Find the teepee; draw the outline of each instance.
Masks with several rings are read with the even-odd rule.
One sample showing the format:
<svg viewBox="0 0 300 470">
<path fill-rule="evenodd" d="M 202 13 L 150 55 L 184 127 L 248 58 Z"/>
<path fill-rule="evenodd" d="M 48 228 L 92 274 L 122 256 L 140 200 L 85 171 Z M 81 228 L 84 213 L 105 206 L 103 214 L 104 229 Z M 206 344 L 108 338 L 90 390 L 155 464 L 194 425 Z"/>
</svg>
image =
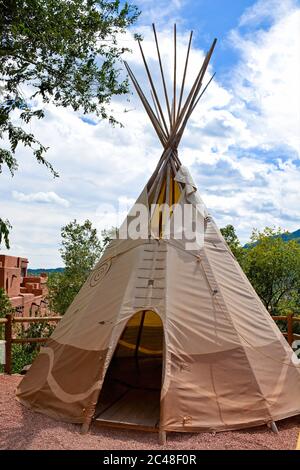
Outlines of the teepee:
<svg viewBox="0 0 300 470">
<path fill-rule="evenodd" d="M 300 367 L 293 358 L 291 349 L 259 299 L 202 202 L 195 184 L 186 168 L 181 165 L 177 150 L 188 120 L 204 92 L 201 85 L 217 40 L 212 45 L 189 92 L 184 95 L 192 38 L 191 32 L 181 81 L 178 87 L 176 30 L 174 26 L 174 77 L 170 102 L 156 31 L 153 27 L 165 105 L 161 103 L 140 42 L 140 48 L 150 86 L 153 105 L 147 99 L 129 65 L 125 66 L 163 147 L 163 153 L 153 174 L 139 197 L 135 206 L 146 208 L 147 220 L 143 225 L 142 236 L 129 236 L 129 225 L 135 221 L 136 211 L 132 209 L 120 229 L 121 236 L 111 242 L 84 285 L 17 389 L 17 400 L 34 410 L 64 421 L 82 424 L 86 431 L 93 420 L 97 424 L 160 431 L 162 436 L 168 431 L 220 431 L 273 423 L 277 420 L 300 413 Z M 189 220 L 196 229 L 196 237 L 191 244 L 181 224 L 173 223 L 180 210 L 188 207 Z"/>
</svg>

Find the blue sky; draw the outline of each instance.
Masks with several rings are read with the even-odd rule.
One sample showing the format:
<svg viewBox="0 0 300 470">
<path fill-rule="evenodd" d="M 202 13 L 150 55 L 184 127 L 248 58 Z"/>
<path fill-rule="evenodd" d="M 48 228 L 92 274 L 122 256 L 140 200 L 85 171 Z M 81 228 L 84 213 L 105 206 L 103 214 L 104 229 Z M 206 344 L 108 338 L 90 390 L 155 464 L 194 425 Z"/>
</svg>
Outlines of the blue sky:
<svg viewBox="0 0 300 470">
<path fill-rule="evenodd" d="M 300 3 L 295 0 L 241 0 L 237 1 L 223 0 L 138 0 L 137 4 L 143 12 L 132 32 L 140 32 L 144 37 L 144 48 L 155 78 L 159 78 L 154 51 L 151 24 L 156 23 L 160 38 L 162 55 L 169 74 L 172 68 L 172 23 L 177 22 L 179 60 L 184 58 L 189 29 L 194 29 L 193 52 L 188 76 L 190 85 L 213 38 L 217 36 L 218 42 L 208 74 L 208 78 L 216 71 L 216 76 L 190 121 L 180 148 L 181 159 L 190 169 L 206 204 L 220 227 L 232 222 L 242 242 L 247 242 L 252 229 L 273 225 L 292 231 L 300 228 L 299 192 L 300 164 L 300 118 L 299 113 L 300 91 Z M 31 267 L 55 267 L 63 265 L 59 255 L 60 227 L 75 218 L 83 222 L 87 217 L 101 230 L 119 222 L 112 214 L 118 209 L 124 214 L 136 198 L 151 174 L 161 153 L 161 147 L 139 101 L 133 93 L 129 103 L 124 99 L 112 102 L 115 114 L 124 124 L 124 129 L 113 128 L 91 116 L 83 116 L 68 109 L 57 109 L 50 104 L 45 108 L 46 119 L 32 124 L 32 129 L 49 149 L 47 156 L 61 176 L 54 181 L 46 169 L 35 163 L 28 150 L 19 149 L 20 168 L 13 179 L 6 171 L 1 176 L 0 197 L 1 215 L 8 217 L 13 225 L 10 254 L 29 257 Z M 121 39 L 134 50 L 127 58 L 146 91 L 148 87 L 141 60 L 131 33 Z"/>
<path fill-rule="evenodd" d="M 215 1 L 199 0 L 196 1 L 188 0 L 182 3 L 182 8 L 179 8 L 177 13 L 172 18 L 176 23 L 195 32 L 195 39 L 194 43 L 197 47 L 204 48 L 208 48 L 214 38 L 217 37 L 219 43 L 212 60 L 216 72 L 218 73 L 228 69 L 233 64 L 237 61 L 238 57 L 234 50 L 227 43 L 228 32 L 237 26 L 237 21 L 246 9 L 255 3 L 253 0 L 213 0 Z M 142 14 L 141 21 L 147 22 L 147 15 Z"/>
</svg>

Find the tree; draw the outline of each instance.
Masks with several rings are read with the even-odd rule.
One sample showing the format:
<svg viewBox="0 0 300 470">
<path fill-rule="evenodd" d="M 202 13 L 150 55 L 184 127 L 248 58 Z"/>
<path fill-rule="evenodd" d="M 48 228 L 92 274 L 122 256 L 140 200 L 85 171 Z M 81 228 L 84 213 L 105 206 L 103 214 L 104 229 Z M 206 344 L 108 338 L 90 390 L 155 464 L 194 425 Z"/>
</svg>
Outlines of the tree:
<svg viewBox="0 0 300 470">
<path fill-rule="evenodd" d="M 0 318 L 3 318 L 8 314 L 13 312 L 13 308 L 11 304 L 10 300 L 5 291 L 3 288 L 0 288 Z M 0 340 L 3 336 L 3 329 L 0 325 Z"/>
<path fill-rule="evenodd" d="M 6 316 L 7 314 L 12 313 L 13 309 L 12 305 L 8 296 L 3 288 L 0 288 L 0 319 L 2 316 L 2 318 Z"/>
<path fill-rule="evenodd" d="M 109 229 L 105 229 L 101 231 L 101 233 L 103 248 L 104 248 L 114 239 L 118 238 L 118 228 L 116 227 L 112 227 Z"/>
<path fill-rule="evenodd" d="M 76 271 L 77 274 L 81 276 L 86 277 L 94 266 L 102 251 L 102 246 L 97 234 L 97 230 L 92 227 L 92 223 L 87 219 L 83 224 L 80 224 L 75 220 L 61 228 L 62 243 L 62 247 L 60 250 L 61 256 L 65 264 L 65 271 Z"/>
<path fill-rule="evenodd" d="M 56 106 L 68 107 L 83 113 L 94 113 L 102 119 L 107 119 L 112 123 L 116 122 L 108 107 L 113 96 L 128 93 L 128 81 L 120 76 L 120 63 L 122 56 L 128 49 L 118 42 L 119 34 L 125 32 L 137 19 L 139 12 L 135 6 L 117 0 L 0 0 L 0 78 L 1 82 L 0 127 L 0 137 L 7 140 L 7 148 L 0 148 L 0 173 L 5 165 L 13 176 L 18 167 L 15 155 L 17 147 L 21 144 L 31 148 L 37 161 L 49 168 L 54 177 L 58 176 L 51 164 L 45 157 L 46 148 L 28 129 L 28 125 L 33 118 L 42 119 L 45 113 L 44 105 L 51 102 Z M 7 245 L 9 226 L 2 217 L 0 225 L 0 231 L 4 236 Z"/>
<path fill-rule="evenodd" d="M 7 249 L 11 248 L 10 247 L 9 242 L 9 232 L 11 228 L 11 226 L 8 220 L 4 220 L 0 218 L 0 246 L 1 248 L 2 239 L 4 239 L 4 243 Z"/>
<path fill-rule="evenodd" d="M 81 224 L 74 220 L 61 229 L 62 242 L 62 246 L 60 250 L 61 256 L 65 264 L 65 270 L 61 273 L 55 273 L 49 276 L 48 284 L 49 290 L 49 298 L 50 308 L 57 313 L 64 314 L 83 284 L 102 253 L 103 249 L 101 242 L 97 235 L 97 230 L 92 227 L 92 223 L 88 220 Z"/>
<path fill-rule="evenodd" d="M 228 225 L 223 228 L 220 229 L 221 233 L 229 247 L 232 252 L 237 259 L 239 262 L 241 258 L 244 250 L 240 243 L 240 242 L 236 234 L 234 227 L 232 225 Z"/>
<path fill-rule="evenodd" d="M 300 246 L 296 241 L 292 240 L 285 242 L 281 236 L 283 231 L 266 227 L 262 232 L 254 230 L 251 237 L 251 243 L 245 253 L 242 262 L 242 267 L 256 291 L 271 314 L 277 313 L 300 308 Z"/>
</svg>

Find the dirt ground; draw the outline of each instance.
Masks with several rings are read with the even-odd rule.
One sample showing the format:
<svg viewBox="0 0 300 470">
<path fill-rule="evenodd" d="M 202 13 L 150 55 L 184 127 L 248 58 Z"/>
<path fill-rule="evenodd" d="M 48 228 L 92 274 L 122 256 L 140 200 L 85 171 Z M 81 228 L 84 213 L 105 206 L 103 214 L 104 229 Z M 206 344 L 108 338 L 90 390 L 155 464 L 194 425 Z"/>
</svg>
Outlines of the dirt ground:
<svg viewBox="0 0 300 470">
<path fill-rule="evenodd" d="M 24 407 L 15 400 L 14 391 L 21 378 L 19 375 L 6 376 L 0 374 L 0 449 L 102 449 L 106 450 L 121 449 L 131 450 L 140 449 L 154 450 L 163 448 L 158 444 L 156 434 L 132 431 L 125 431 L 93 427 L 87 435 L 80 434 L 78 425 L 61 423 L 40 414 L 32 412 Z M 166 448 L 170 450 L 197 449 L 295 449 L 300 429 L 300 416 L 278 422 L 279 435 L 275 435 L 265 426 L 249 430 L 214 433 L 184 434 L 180 433 L 169 433 Z"/>
</svg>

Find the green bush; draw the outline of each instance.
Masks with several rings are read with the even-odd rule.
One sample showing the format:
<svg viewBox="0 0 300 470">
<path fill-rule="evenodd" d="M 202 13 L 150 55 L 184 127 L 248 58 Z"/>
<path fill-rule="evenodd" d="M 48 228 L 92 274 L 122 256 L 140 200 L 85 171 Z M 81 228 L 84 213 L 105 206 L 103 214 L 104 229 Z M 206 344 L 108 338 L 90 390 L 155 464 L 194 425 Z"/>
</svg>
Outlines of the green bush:
<svg viewBox="0 0 300 470">
<path fill-rule="evenodd" d="M 13 344 L 12 347 L 12 373 L 19 373 L 22 371 L 23 367 L 32 363 L 34 359 L 37 355 L 39 351 L 38 348 L 37 348 L 30 352 L 27 347 L 27 345 L 17 344 Z"/>
<path fill-rule="evenodd" d="M 13 309 L 10 301 L 8 296 L 3 288 L 0 288 L 0 318 L 5 318 L 6 315 L 13 312 Z M 4 339 L 4 325 L 0 325 L 0 339 Z"/>
</svg>

